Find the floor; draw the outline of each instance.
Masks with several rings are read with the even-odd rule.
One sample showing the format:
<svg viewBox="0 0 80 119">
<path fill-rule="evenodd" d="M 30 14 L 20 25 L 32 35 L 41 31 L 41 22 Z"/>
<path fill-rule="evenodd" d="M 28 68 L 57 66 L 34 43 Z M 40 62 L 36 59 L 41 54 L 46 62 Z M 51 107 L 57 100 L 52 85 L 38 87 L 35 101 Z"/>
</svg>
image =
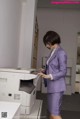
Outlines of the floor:
<svg viewBox="0 0 80 119">
<path fill-rule="evenodd" d="M 75 92 L 80 92 L 80 82 L 76 81 L 75 84 Z"/>
<path fill-rule="evenodd" d="M 63 97 L 63 101 L 62 105 L 61 114 L 63 119 L 80 119 L 80 94 L 73 94 L 71 95 L 64 95 Z M 43 101 L 42 111 L 41 115 L 41 119 L 49 119 L 49 114 L 47 110 L 47 94 L 42 94 L 41 92 L 37 92 L 37 97 L 35 98 L 40 99 L 44 100 Z"/>
</svg>

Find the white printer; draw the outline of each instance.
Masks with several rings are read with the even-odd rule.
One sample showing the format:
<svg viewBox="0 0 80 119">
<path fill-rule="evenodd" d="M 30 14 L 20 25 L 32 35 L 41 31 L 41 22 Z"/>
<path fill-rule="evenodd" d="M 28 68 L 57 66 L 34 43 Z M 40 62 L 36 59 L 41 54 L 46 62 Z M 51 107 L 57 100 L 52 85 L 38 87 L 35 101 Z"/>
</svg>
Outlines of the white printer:
<svg viewBox="0 0 80 119">
<path fill-rule="evenodd" d="M 31 71 L 33 70 L 25 70 L 13 69 L 9 69 L 1 68 L 0 71 L 0 101 L 8 101 L 17 102 L 21 103 L 21 114 L 30 114 L 32 108 L 35 102 L 36 98 L 36 89 L 38 78 L 38 76 L 34 74 L 31 74 Z"/>
</svg>

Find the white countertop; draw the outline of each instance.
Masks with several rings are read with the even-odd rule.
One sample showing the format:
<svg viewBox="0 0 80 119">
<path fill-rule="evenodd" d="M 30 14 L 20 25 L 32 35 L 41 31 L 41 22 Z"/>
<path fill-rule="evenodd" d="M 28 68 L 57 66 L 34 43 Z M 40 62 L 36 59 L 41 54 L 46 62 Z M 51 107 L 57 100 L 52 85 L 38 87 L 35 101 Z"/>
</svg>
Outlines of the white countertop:
<svg viewBox="0 0 80 119">
<path fill-rule="evenodd" d="M 20 106 L 20 103 L 12 102 L 0 101 L 0 119 L 13 119 L 15 114 L 16 114 L 16 113 Z"/>
</svg>

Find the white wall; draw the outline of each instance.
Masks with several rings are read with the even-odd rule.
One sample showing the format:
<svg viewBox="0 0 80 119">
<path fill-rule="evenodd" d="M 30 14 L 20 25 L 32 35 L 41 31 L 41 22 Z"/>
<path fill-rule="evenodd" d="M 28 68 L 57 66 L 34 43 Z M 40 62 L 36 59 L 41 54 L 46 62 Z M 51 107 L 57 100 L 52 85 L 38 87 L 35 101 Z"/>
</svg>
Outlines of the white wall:
<svg viewBox="0 0 80 119">
<path fill-rule="evenodd" d="M 38 66 L 41 66 L 41 61 L 40 57 L 43 56 L 47 55 L 47 51 L 48 51 L 45 47 L 43 43 L 43 37 L 45 33 L 49 30 L 54 30 L 56 31 L 60 34 L 61 38 L 62 44 L 61 44 L 66 51 L 68 55 L 68 58 L 72 58 L 75 59 L 76 52 L 75 52 L 77 37 L 77 32 L 80 31 L 80 11 L 74 10 L 69 10 L 61 9 L 57 10 L 53 9 L 48 9 L 48 8 L 46 9 L 42 8 L 44 9 L 40 8 L 42 9 L 38 9 L 37 15 L 38 15 L 39 32 L 39 43 L 38 47 L 39 45 L 38 54 Z M 43 51 L 45 52 L 42 52 Z"/>
<path fill-rule="evenodd" d="M 8 67 L 15 68 L 17 67 L 18 59 L 19 42 L 20 25 L 21 13 L 21 4 L 20 0 L 0 0 L 0 67 Z"/>
<path fill-rule="evenodd" d="M 43 43 L 43 37 L 45 33 L 49 30 L 53 30 L 57 32 L 58 32 L 61 37 L 61 42 L 62 40 L 61 46 L 65 49 L 66 53 L 67 51 L 68 59 L 71 59 L 73 63 L 73 83 L 75 80 L 76 60 L 76 56 L 77 40 L 77 32 L 79 32 L 80 30 L 80 10 L 68 9 L 58 9 L 42 8 L 38 8 L 37 16 L 38 16 L 39 32 L 39 34 L 38 55 L 37 67 L 41 67 L 41 57 L 46 56 L 47 56 L 49 52 L 45 47 Z M 74 87 L 74 82 L 73 85 Z"/>
<path fill-rule="evenodd" d="M 34 34 L 34 25 L 36 13 L 36 10 L 37 0 L 0 0 L 0 67 L 13 68 L 18 68 L 16 67 L 25 68 L 29 68 L 31 67 L 32 51 L 33 42 Z"/>
<path fill-rule="evenodd" d="M 37 0 L 25 0 L 22 5 L 22 14 L 21 25 L 20 40 L 20 45 L 19 56 L 18 63 L 18 67 L 25 68 L 30 68 L 31 66 L 32 54 L 33 46 L 34 32 L 34 27 L 36 14 L 36 10 L 37 6 L 36 7 L 37 3 Z"/>
</svg>

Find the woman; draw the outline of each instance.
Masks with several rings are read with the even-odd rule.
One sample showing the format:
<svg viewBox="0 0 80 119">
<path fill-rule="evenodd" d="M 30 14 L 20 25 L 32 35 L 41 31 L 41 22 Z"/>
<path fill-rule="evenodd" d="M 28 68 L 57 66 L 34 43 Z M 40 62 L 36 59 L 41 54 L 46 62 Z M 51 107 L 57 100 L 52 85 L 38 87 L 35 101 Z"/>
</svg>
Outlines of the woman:
<svg viewBox="0 0 80 119">
<path fill-rule="evenodd" d="M 48 31 L 45 35 L 43 39 L 43 41 L 46 47 L 51 50 L 51 52 L 48 58 L 46 63 L 46 67 L 44 71 L 42 70 L 43 71 L 38 74 L 39 75 L 44 78 L 44 83 L 45 83 L 47 87 L 48 103 L 48 109 L 50 113 L 50 119 L 62 119 L 60 113 L 61 106 L 62 102 L 62 98 L 65 90 L 66 90 L 65 78 L 67 69 L 67 56 L 64 50 L 60 47 L 60 43 L 61 43 L 60 37 L 56 32 L 52 31 Z"/>
</svg>

